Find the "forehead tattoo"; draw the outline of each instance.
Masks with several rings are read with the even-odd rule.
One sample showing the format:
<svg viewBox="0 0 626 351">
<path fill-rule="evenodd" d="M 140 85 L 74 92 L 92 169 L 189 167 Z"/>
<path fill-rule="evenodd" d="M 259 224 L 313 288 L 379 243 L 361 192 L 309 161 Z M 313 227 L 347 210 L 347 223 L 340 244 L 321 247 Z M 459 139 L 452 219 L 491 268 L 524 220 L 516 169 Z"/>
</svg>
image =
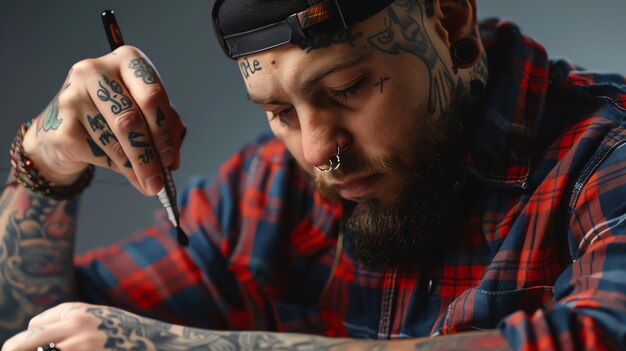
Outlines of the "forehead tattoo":
<svg viewBox="0 0 626 351">
<path fill-rule="evenodd" d="M 370 56 L 370 52 L 366 51 L 363 51 L 356 54 L 343 57 L 333 61 L 333 64 L 324 67 L 315 72 L 311 73 L 308 78 L 305 79 L 303 84 L 299 88 L 302 94 L 307 95 L 311 93 L 317 83 L 328 75 L 348 69 L 367 60 Z M 268 97 L 268 98 L 257 95 L 254 92 L 248 91 L 248 100 L 256 104 L 281 105 L 287 105 L 288 103 L 272 97 Z"/>
<path fill-rule="evenodd" d="M 247 80 L 250 76 L 263 69 L 259 60 L 255 59 L 251 61 L 249 61 L 248 57 L 245 57 L 240 63 L 239 65 L 242 73 Z"/>
</svg>

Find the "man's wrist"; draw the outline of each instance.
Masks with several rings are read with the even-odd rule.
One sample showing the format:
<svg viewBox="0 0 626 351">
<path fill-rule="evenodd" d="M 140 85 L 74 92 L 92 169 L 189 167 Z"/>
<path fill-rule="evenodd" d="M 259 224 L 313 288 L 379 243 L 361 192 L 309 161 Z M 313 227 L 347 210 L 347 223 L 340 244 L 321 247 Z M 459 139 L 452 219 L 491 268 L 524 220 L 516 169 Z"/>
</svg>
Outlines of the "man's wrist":
<svg viewBox="0 0 626 351">
<path fill-rule="evenodd" d="M 36 150 L 26 137 L 29 132 L 32 140 L 33 129 L 29 127 L 34 123 L 31 121 L 21 125 L 17 132 L 10 149 L 12 169 L 11 175 L 20 184 L 35 193 L 43 197 L 58 200 L 67 200 L 72 198 L 81 193 L 90 183 L 94 175 L 94 167 L 89 165 L 83 170 L 76 172 L 61 175 L 57 172 L 52 171 L 53 167 L 49 167 L 46 162 L 41 159 L 36 152 L 28 153 L 32 150 Z"/>
</svg>

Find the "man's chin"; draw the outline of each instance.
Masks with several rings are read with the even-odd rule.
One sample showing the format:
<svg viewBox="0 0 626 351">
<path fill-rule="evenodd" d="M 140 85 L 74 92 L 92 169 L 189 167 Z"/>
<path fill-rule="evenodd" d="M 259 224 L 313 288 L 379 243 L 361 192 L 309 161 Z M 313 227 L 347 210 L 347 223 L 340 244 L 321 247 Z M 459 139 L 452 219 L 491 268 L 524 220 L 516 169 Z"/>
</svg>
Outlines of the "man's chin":
<svg viewBox="0 0 626 351">
<path fill-rule="evenodd" d="M 393 267 L 417 267 L 420 263 L 420 257 L 426 257 L 439 246 L 438 239 L 442 224 L 444 209 L 440 204 L 432 203 L 429 199 L 407 202 L 408 198 L 391 200 L 389 204 L 385 204 L 375 197 L 354 205 L 352 210 L 348 215 L 345 221 L 345 237 L 347 249 L 352 257 L 366 267 L 372 269 L 385 269 Z"/>
</svg>

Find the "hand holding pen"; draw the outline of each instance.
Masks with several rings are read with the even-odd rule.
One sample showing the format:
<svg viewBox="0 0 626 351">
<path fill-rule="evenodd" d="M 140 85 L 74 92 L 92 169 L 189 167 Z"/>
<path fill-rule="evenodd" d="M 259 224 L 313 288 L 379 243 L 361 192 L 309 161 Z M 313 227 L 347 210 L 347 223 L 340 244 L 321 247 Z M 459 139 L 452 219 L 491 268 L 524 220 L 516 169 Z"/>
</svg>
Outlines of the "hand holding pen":
<svg viewBox="0 0 626 351">
<path fill-rule="evenodd" d="M 36 168 L 44 178 L 58 186 L 68 186 L 78 179 L 89 164 L 111 169 L 124 175 L 135 188 L 145 195 L 153 196 L 163 189 L 169 175 L 164 169 L 177 169 L 180 159 L 179 155 L 184 127 L 175 109 L 171 107 L 167 94 L 156 71 L 147 57 L 139 50 L 131 46 L 123 46 L 102 57 L 83 60 L 74 64 L 56 96 L 27 131 L 23 139 L 23 146 Z M 171 185 L 165 189 L 174 190 Z M 121 40 L 119 29 L 117 38 Z M 169 194 L 169 198 L 173 198 L 174 194 Z"/>
<path fill-rule="evenodd" d="M 188 238 L 180 226 L 179 214 L 176 202 L 177 193 L 171 172 L 161 160 L 160 162 L 163 168 L 163 186 L 159 191 L 157 195 L 159 200 L 167 212 L 168 218 L 177 230 L 177 240 L 181 246 L 188 246 Z M 124 40 L 112 10 L 104 10 L 102 14 L 103 25 L 109 42 L 110 49 L 113 51 L 124 44 Z M 157 110 L 157 120 L 159 117 Z M 131 68 L 133 64 L 131 61 Z M 137 71 L 134 73 L 137 75 Z"/>
</svg>

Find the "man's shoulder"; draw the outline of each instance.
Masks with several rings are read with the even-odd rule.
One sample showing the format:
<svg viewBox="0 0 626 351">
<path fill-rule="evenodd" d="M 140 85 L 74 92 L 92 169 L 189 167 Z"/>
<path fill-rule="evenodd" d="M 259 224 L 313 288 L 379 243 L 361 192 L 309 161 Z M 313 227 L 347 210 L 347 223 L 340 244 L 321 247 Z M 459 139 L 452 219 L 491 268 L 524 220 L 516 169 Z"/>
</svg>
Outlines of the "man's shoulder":
<svg viewBox="0 0 626 351">
<path fill-rule="evenodd" d="M 287 167 L 292 158 L 283 142 L 278 139 L 270 133 L 264 133 L 252 141 L 246 144 L 238 151 L 233 154 L 220 168 L 220 173 L 236 170 L 240 170 L 246 172 L 251 172 L 257 170 L 261 166 L 274 168 L 274 169 Z"/>
</svg>

